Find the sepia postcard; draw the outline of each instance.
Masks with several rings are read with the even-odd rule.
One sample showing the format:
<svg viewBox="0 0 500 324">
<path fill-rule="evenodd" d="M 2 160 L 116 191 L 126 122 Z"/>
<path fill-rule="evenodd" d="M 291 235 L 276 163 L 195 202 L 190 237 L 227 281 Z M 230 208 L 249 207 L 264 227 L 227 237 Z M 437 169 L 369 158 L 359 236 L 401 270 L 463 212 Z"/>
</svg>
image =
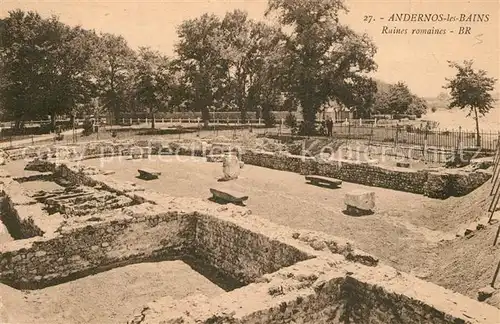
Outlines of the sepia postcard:
<svg viewBox="0 0 500 324">
<path fill-rule="evenodd" d="M 287 323 L 334 324 L 500 324 L 500 3 L 496 0 L 149 0 L 0 0 L 0 324 L 283 324 Z"/>
</svg>

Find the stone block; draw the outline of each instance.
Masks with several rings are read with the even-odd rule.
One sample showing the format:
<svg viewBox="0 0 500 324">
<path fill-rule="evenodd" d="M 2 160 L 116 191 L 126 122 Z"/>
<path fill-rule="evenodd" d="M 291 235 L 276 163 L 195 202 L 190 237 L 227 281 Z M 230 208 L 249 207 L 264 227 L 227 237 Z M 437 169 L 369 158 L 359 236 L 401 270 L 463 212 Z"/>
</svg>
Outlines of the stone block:
<svg viewBox="0 0 500 324">
<path fill-rule="evenodd" d="M 223 162 L 224 158 L 224 155 L 207 155 L 206 158 L 207 162 Z"/>
<path fill-rule="evenodd" d="M 156 170 L 152 169 L 143 168 L 138 170 L 139 174 L 139 178 L 146 180 L 150 180 L 157 179 L 161 174 L 161 172 Z"/>
<path fill-rule="evenodd" d="M 489 298 L 493 296 L 493 295 L 496 291 L 496 289 L 490 286 L 486 286 L 478 291 L 478 300 L 480 301 L 484 301 Z"/>
<path fill-rule="evenodd" d="M 238 159 L 235 155 L 229 154 L 228 154 L 224 156 L 223 163 L 223 179 L 228 180 L 237 179 L 241 171 L 241 169 L 240 164 Z"/>
<path fill-rule="evenodd" d="M 398 162 L 396 163 L 397 167 L 408 168 L 410 167 L 410 163 L 408 162 Z"/>
<path fill-rule="evenodd" d="M 358 190 L 360 191 L 353 191 L 345 195 L 345 204 L 348 206 L 353 207 L 360 210 L 367 211 L 371 211 L 375 206 L 375 193 L 371 191 L 364 191 Z"/>
</svg>

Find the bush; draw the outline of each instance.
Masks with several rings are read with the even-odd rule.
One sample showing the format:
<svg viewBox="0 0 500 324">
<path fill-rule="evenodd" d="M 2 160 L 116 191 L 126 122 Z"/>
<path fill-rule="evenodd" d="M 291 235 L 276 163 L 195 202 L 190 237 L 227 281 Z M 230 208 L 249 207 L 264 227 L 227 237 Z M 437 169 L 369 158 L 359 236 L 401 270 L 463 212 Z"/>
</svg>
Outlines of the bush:
<svg viewBox="0 0 500 324">
<path fill-rule="evenodd" d="M 468 150 L 455 150 L 450 158 L 446 161 L 445 166 L 447 168 L 461 168 L 466 166 L 470 164 L 472 159 L 477 155 L 477 152 Z"/>
<path fill-rule="evenodd" d="M 271 112 L 266 112 L 263 114 L 264 122 L 266 127 L 274 127 L 276 124 L 276 116 Z"/>
<path fill-rule="evenodd" d="M 91 120 L 87 119 L 85 119 L 83 123 L 83 136 L 87 136 L 93 133 L 93 124 Z"/>
<path fill-rule="evenodd" d="M 437 111 L 437 107 L 436 106 L 432 106 L 431 109 L 431 110 L 433 113 Z"/>
<path fill-rule="evenodd" d="M 297 127 L 297 119 L 295 115 L 296 114 L 288 113 L 285 118 L 284 124 L 291 129 L 296 129 Z"/>
<path fill-rule="evenodd" d="M 326 124 L 324 121 L 317 126 L 315 130 L 316 134 L 317 135 L 322 136 L 326 136 L 327 134 Z"/>
</svg>

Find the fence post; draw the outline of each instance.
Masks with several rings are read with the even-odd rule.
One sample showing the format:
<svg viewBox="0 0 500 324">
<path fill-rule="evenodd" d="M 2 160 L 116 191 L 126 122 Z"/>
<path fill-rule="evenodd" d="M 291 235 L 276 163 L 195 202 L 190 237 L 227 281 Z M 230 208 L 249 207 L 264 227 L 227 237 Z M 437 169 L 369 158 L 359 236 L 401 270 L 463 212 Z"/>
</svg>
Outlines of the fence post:
<svg viewBox="0 0 500 324">
<path fill-rule="evenodd" d="M 398 122 L 396 125 L 396 132 L 394 141 L 394 145 L 397 149 L 398 143 L 399 127 L 399 126 Z"/>
<path fill-rule="evenodd" d="M 162 123 L 164 123 L 164 118 L 162 118 Z"/>
<path fill-rule="evenodd" d="M 457 148 L 459 151 L 462 147 L 462 128 L 463 127 L 459 126 L 458 135 L 458 139 Z"/>
<path fill-rule="evenodd" d="M 424 140 L 423 153 L 424 161 L 427 161 L 427 140 L 428 132 L 428 128 L 426 127 L 425 129 Z"/>
<path fill-rule="evenodd" d="M 374 129 L 376 122 L 376 118 L 375 121 L 372 125 L 370 135 L 368 147 L 369 146 L 371 145 L 374 133 Z M 370 148 L 367 149 L 370 150 Z"/>
</svg>

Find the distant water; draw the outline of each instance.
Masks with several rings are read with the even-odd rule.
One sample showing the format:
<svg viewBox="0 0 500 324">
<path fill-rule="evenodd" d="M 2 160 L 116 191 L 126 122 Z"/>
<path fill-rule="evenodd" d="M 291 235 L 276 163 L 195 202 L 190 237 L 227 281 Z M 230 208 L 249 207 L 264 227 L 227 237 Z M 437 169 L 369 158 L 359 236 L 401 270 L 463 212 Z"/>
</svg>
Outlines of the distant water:
<svg viewBox="0 0 500 324">
<path fill-rule="evenodd" d="M 468 131 L 475 132 L 476 128 L 475 121 L 473 116 L 467 117 L 468 110 L 455 109 L 449 110 L 439 110 L 435 112 L 424 115 L 421 119 L 427 120 L 431 120 L 439 122 L 438 128 L 444 130 L 457 130 L 461 126 L 463 131 Z M 500 107 L 496 107 L 490 111 L 487 115 L 480 117 L 479 122 L 480 131 L 485 132 L 495 132 L 500 131 Z"/>
</svg>

